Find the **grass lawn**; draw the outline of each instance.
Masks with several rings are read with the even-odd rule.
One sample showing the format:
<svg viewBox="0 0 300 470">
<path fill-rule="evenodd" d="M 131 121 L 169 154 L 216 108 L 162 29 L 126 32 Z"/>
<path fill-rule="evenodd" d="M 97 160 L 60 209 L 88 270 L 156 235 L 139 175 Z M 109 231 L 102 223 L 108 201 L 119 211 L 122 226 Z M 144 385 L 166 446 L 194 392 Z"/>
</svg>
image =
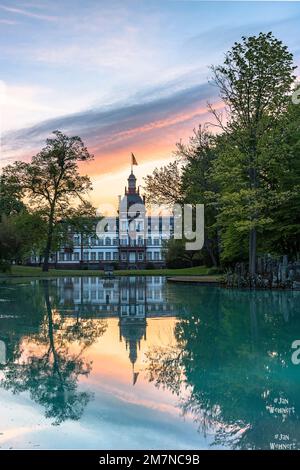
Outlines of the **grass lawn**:
<svg viewBox="0 0 300 470">
<path fill-rule="evenodd" d="M 0 278 L 21 277 L 64 277 L 71 276 L 69 277 L 80 276 L 100 276 L 104 275 L 104 272 L 100 270 L 71 270 L 51 269 L 45 274 L 40 267 L 18 266 L 12 266 L 11 273 L 0 273 Z M 219 277 L 212 268 L 208 268 L 203 266 L 198 266 L 198 267 L 178 269 L 160 269 L 138 270 L 118 270 L 114 271 L 114 275 L 119 276 L 130 276 L 134 275 L 151 276 L 182 276 L 186 275 L 188 276 L 195 275 L 204 276 L 211 275 L 215 277 Z"/>
</svg>

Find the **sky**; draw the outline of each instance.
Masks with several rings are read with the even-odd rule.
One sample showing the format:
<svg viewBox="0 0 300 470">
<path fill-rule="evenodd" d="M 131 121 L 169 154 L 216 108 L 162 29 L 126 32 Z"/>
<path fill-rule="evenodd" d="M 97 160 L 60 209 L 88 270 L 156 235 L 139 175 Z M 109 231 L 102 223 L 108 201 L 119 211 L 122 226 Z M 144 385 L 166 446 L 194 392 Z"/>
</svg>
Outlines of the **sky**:
<svg viewBox="0 0 300 470">
<path fill-rule="evenodd" d="M 300 61 L 300 2 L 292 1 L 242 2 L 182 0 L 86 0 L 18 1 L 0 0 L 0 130 L 1 134 L 0 167 L 18 159 L 27 160 L 40 149 L 53 130 L 59 129 L 70 135 L 79 135 L 94 155 L 95 160 L 80 169 L 91 176 L 94 189 L 90 199 L 97 206 L 103 203 L 116 203 L 118 194 L 122 194 L 130 169 L 130 154 L 134 153 L 139 164 L 135 169 L 139 184 L 143 185 L 143 177 L 172 159 L 176 143 L 181 140 L 185 142 L 199 124 L 212 120 L 207 111 L 207 101 L 221 108 L 216 87 L 210 83 L 210 66 L 222 63 L 224 55 L 241 36 L 271 31 L 288 46 L 294 54 L 296 66 Z"/>
</svg>

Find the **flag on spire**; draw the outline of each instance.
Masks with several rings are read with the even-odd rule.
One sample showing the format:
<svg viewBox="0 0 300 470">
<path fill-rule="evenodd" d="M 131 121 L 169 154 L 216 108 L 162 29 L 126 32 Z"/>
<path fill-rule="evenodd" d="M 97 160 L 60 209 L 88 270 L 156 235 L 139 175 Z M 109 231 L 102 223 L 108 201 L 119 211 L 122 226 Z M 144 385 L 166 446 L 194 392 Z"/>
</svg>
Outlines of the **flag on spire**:
<svg viewBox="0 0 300 470">
<path fill-rule="evenodd" d="M 131 153 L 131 164 L 134 165 L 138 165 L 137 161 L 133 153 Z"/>
</svg>

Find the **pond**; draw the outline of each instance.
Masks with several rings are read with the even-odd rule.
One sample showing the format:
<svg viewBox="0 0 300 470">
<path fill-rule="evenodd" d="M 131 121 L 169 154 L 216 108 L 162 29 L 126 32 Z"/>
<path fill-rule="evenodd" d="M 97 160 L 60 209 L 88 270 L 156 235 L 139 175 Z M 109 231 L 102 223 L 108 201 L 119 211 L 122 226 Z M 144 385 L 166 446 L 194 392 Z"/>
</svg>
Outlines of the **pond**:
<svg viewBox="0 0 300 470">
<path fill-rule="evenodd" d="M 18 282 L 8 281 L 0 286 L 0 448 L 5 449 L 269 449 L 300 449 L 300 351 L 300 291 L 256 291 L 228 290 L 212 286 L 168 284 L 164 277 L 132 277 L 108 279 L 93 277 L 76 277 Z"/>
</svg>

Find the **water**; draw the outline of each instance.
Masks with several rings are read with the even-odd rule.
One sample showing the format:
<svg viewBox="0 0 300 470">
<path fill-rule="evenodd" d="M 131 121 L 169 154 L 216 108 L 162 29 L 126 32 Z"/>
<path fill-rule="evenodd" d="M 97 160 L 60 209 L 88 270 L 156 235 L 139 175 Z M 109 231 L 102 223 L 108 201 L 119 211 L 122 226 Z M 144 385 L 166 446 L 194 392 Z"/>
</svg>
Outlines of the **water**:
<svg viewBox="0 0 300 470">
<path fill-rule="evenodd" d="M 206 286 L 168 284 L 163 277 L 127 277 L 111 279 L 87 278 L 62 278 L 46 281 L 11 282 L 0 284 L 0 448 L 29 449 L 181 449 L 234 448 L 240 449 L 300 448 L 300 366 L 297 351 L 291 344 L 300 338 L 300 292 L 266 292 L 234 291 Z"/>
</svg>

